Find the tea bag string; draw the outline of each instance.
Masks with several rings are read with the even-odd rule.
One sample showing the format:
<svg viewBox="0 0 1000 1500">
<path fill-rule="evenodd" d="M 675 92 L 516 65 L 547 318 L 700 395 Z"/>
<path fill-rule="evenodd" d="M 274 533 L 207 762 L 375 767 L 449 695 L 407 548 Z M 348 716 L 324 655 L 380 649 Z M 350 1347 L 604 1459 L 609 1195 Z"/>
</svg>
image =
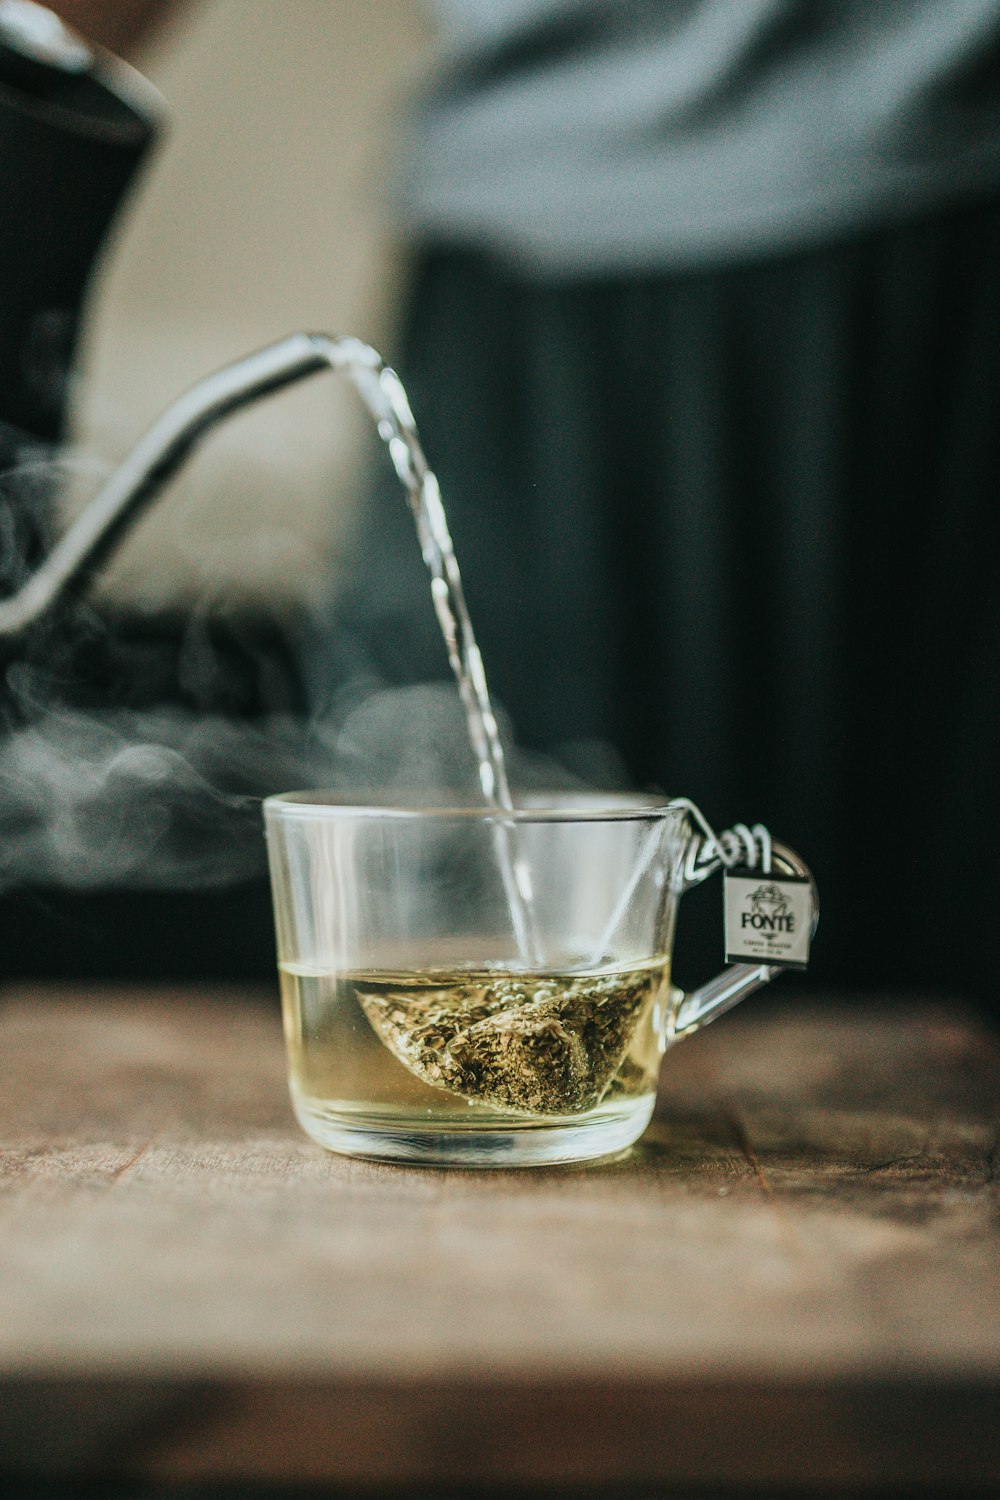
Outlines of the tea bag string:
<svg viewBox="0 0 1000 1500">
<path fill-rule="evenodd" d="M 696 804 L 685 798 L 672 800 L 670 806 L 684 808 L 702 832 L 702 839 L 692 843 L 685 862 L 684 875 L 686 882 L 694 883 L 704 878 L 718 862 L 728 869 L 741 865 L 753 870 L 758 868 L 764 876 L 772 872 L 772 839 L 768 828 L 759 822 L 751 826 L 741 822 L 717 834 Z"/>
<path fill-rule="evenodd" d="M 696 884 L 708 876 L 719 861 L 728 869 L 742 864 L 767 876 L 772 870 L 772 839 L 768 827 L 758 822 L 751 827 L 742 822 L 716 834 L 696 804 L 685 798 L 671 800 L 667 807 L 684 809 L 702 832 L 702 838 L 693 840 L 684 865 L 685 884 Z M 595 949 L 595 961 L 600 961 L 607 952 L 614 934 L 629 908 L 635 891 L 647 872 L 661 846 L 661 829 L 655 825 L 648 833 L 630 877 L 622 891 Z"/>
</svg>

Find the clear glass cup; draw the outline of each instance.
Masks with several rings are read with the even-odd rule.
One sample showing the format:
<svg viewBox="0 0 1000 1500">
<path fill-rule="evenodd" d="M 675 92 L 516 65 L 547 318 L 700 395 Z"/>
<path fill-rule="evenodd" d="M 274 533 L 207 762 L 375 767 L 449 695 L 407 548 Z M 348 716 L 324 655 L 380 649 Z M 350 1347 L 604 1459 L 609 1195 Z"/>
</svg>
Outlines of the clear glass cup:
<svg viewBox="0 0 1000 1500">
<path fill-rule="evenodd" d="M 671 984 L 670 966 L 678 897 L 720 864 L 691 858 L 702 837 L 687 803 L 576 794 L 508 813 L 479 807 L 427 808 L 352 804 L 331 793 L 309 792 L 271 797 L 264 803 L 292 1102 L 297 1118 L 310 1137 L 336 1152 L 397 1162 L 505 1167 L 585 1160 L 616 1152 L 638 1139 L 653 1113 L 661 1055 L 671 1042 L 724 1011 L 778 972 L 764 965 L 736 965 L 688 996 Z M 776 845 L 776 858 L 798 874 L 805 870 L 796 856 Z"/>
</svg>

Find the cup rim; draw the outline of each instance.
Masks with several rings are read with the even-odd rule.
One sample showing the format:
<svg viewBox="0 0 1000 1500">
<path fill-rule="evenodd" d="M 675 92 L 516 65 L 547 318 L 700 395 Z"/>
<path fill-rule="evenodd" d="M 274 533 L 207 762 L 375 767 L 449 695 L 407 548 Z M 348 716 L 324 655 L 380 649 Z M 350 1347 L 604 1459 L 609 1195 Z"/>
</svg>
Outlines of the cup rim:
<svg viewBox="0 0 1000 1500">
<path fill-rule="evenodd" d="M 532 793 L 510 811 L 486 804 L 423 805 L 394 800 L 381 803 L 372 798 L 352 799 L 350 795 L 329 790 L 306 790 L 272 794 L 262 801 L 265 819 L 368 820 L 401 819 L 423 821 L 518 824 L 541 823 L 583 823 L 653 821 L 678 812 L 687 813 L 689 805 L 681 799 L 672 799 L 654 794 L 589 792 Z"/>
</svg>

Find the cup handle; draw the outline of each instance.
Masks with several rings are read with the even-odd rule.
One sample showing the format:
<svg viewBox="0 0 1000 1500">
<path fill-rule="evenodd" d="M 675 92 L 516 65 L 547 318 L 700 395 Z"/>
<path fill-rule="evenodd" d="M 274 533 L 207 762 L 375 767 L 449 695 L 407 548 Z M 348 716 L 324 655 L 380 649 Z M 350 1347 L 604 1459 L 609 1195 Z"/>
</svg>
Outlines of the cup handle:
<svg viewBox="0 0 1000 1500">
<path fill-rule="evenodd" d="M 745 998 L 780 974 L 783 968 L 778 965 L 733 964 L 703 985 L 688 993 L 675 989 L 669 1040 L 676 1040 L 695 1031 L 729 1011 Z M 809 880 L 812 907 L 810 933 L 814 936 L 819 918 L 819 902 L 816 884 L 805 862 L 788 846 L 775 842 L 772 847 L 772 861 L 777 875 L 783 871 Z M 723 863 L 720 858 L 716 863 L 701 867 L 697 875 L 688 881 L 686 889 L 699 882 Z"/>
</svg>

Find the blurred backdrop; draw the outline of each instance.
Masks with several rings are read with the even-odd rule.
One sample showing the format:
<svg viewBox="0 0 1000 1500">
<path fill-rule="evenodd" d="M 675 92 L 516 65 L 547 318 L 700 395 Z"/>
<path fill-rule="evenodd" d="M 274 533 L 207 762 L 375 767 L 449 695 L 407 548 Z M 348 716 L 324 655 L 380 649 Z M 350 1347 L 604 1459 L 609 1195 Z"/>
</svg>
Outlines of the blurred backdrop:
<svg viewBox="0 0 1000 1500">
<path fill-rule="evenodd" d="M 811 981 L 953 989 L 997 1003 L 987 932 L 998 806 L 1000 611 L 993 515 L 1000 476 L 1000 0 L 768 0 L 593 4 L 591 0 L 182 0 L 135 58 L 165 96 L 170 119 L 102 253 L 84 308 L 68 403 L 57 379 L 74 334 L 63 245 L 94 212 L 107 120 L 59 151 L 46 144 L 64 121 L 0 47 L 0 102 L 12 194 L 2 202 L 0 248 L 16 271 L 0 314 L 0 424 L 7 587 L 39 554 L 54 494 L 65 518 L 175 394 L 210 369 L 298 328 L 356 332 L 399 365 L 443 491 L 492 687 L 528 751 L 553 753 L 588 779 L 693 796 L 718 826 L 764 817 L 815 866 L 826 908 Z M 367 463 L 370 436 L 347 389 L 322 377 L 225 425 L 143 522 L 87 601 L 22 650 L 5 672 L 0 763 L 10 972 L 268 974 L 273 960 L 256 801 L 260 791 L 328 779 L 330 745 L 304 732 L 337 691 L 447 680 L 447 666 L 399 484 Z M 372 720 L 355 741 L 421 765 L 465 737 L 426 712 L 432 694 Z M 682 931 L 702 944 L 684 982 L 717 962 L 719 893 L 716 885 L 690 897 Z M 113 11 L 125 25 L 164 10 L 165 0 L 59 0 L 78 21 Z M 56 484 L 48 468 L 65 406 L 72 421 Z M 163 859 L 175 834 L 193 840 L 194 864 Z M 14 148 L 24 134 L 41 150 L 40 167 Z"/>
</svg>

